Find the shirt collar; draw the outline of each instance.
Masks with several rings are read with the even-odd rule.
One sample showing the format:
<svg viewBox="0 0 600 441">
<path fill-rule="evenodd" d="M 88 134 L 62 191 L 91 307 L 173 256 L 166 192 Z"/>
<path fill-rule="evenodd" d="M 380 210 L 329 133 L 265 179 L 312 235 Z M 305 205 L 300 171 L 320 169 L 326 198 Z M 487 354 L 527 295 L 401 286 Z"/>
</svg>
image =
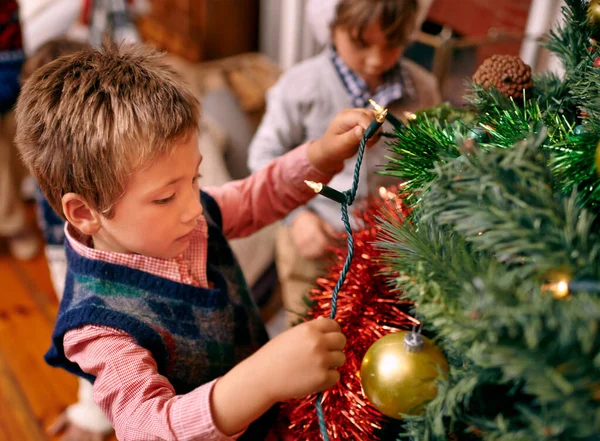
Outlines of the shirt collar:
<svg viewBox="0 0 600 441">
<path fill-rule="evenodd" d="M 67 222 L 64 224 L 66 239 L 75 252 L 86 258 L 124 266 L 142 271 L 177 282 L 202 287 L 208 287 L 207 270 L 208 225 L 204 216 L 200 216 L 187 250 L 179 256 L 169 259 L 156 258 L 137 254 L 127 254 L 97 250 L 93 248 L 93 242 L 91 237 L 84 234 Z"/>
</svg>

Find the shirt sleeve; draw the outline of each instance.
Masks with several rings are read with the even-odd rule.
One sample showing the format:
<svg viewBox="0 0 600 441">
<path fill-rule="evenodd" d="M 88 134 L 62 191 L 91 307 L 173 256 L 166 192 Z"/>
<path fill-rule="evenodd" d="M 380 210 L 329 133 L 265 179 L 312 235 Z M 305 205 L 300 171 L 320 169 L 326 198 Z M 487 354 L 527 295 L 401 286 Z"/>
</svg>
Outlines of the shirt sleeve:
<svg viewBox="0 0 600 441">
<path fill-rule="evenodd" d="M 210 397 L 216 380 L 203 385 L 184 395 L 177 395 L 167 378 L 158 373 L 156 363 L 150 352 L 139 346 L 129 334 L 113 328 L 100 326 L 88 325 L 66 332 L 64 339 L 65 355 L 69 360 L 78 364 L 83 371 L 96 377 L 93 388 L 93 399 L 113 425 L 117 438 L 122 441 L 176 441 L 193 440 L 220 441 L 237 439 L 243 432 L 230 437 L 221 433 L 216 426 L 211 412 Z"/>
<path fill-rule="evenodd" d="M 230 182 L 220 187 L 211 187 L 203 189 L 215 199 L 221 211 L 224 234 L 230 239 L 249 235 L 263 227 L 283 218 L 296 208 L 305 204 L 317 194 L 305 184 L 304 180 L 326 183 L 330 181 L 334 175 L 323 173 L 313 167 L 308 158 L 307 151 L 309 143 L 305 143 L 299 147 L 270 162 L 262 169 L 244 179 Z"/>
</svg>

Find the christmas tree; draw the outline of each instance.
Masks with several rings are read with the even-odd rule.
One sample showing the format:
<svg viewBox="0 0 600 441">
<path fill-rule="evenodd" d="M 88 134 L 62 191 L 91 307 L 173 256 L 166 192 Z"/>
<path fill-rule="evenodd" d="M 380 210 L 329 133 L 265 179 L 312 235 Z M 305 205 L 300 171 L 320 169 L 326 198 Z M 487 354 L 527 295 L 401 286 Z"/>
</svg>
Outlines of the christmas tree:
<svg viewBox="0 0 600 441">
<path fill-rule="evenodd" d="M 375 245 L 359 241 L 359 253 L 365 252 L 376 265 L 377 280 L 384 276 L 387 286 L 380 295 L 387 303 L 394 292 L 397 300 L 385 308 L 410 307 L 409 312 L 421 322 L 424 333 L 443 351 L 450 370 L 434 379 L 438 393 L 416 415 L 402 414 L 399 423 L 386 425 L 384 406 L 368 403 L 364 375 L 363 390 L 356 390 L 356 380 L 361 376 L 354 358 L 341 384 L 328 395 L 342 416 L 325 412 L 331 423 L 327 430 L 332 439 L 345 439 L 338 434 L 368 439 L 524 441 L 535 440 L 600 440 L 600 221 L 600 57 L 600 1 L 566 0 L 563 25 L 549 34 L 545 45 L 562 60 L 565 75 L 535 74 L 516 57 L 495 56 L 483 63 L 475 74 L 465 110 L 444 105 L 412 116 L 405 126 L 398 126 L 390 142 L 391 153 L 384 172 L 402 179 L 403 202 L 411 207 L 408 219 L 391 205 L 356 235 L 361 239 L 374 235 Z M 363 305 L 376 305 L 377 295 L 355 295 L 373 284 L 373 269 L 364 270 L 364 262 L 354 262 L 340 295 L 359 307 L 347 307 L 341 321 L 347 334 L 372 336 L 372 329 L 378 322 L 373 315 L 362 321 Z M 288 427 L 299 439 L 319 439 L 313 398 L 287 406 Z M 338 261 L 313 295 L 317 305 L 308 317 L 319 315 L 330 307 L 328 300 L 346 255 L 338 249 Z M 357 347 L 350 348 L 354 356 L 367 358 L 364 338 Z M 419 383 L 419 371 L 405 369 L 402 375 Z M 411 399 L 405 389 L 398 389 L 398 401 Z M 380 388 L 393 388 L 394 380 L 380 381 Z"/>
<path fill-rule="evenodd" d="M 456 439 L 507 440 L 600 440 L 600 240 L 596 215 L 600 207 L 600 181 L 597 144 L 600 139 L 600 48 L 595 38 L 600 36 L 600 5 L 598 1 L 566 0 L 564 25 L 550 34 L 546 46 L 562 60 L 565 75 L 544 74 L 530 77 L 528 67 L 516 58 L 496 56 L 485 62 L 474 76 L 469 113 L 445 107 L 415 115 L 405 128 L 397 130 L 386 172 L 403 179 L 413 208 L 411 222 L 398 223 L 392 216 L 384 220 L 378 246 L 391 270 L 389 282 L 402 293 L 402 299 L 414 302 L 416 316 L 423 322 L 424 330 L 444 352 L 451 369 L 447 378 L 439 377 L 437 397 L 429 402 L 420 416 L 407 416 L 400 435 L 416 441 Z"/>
</svg>

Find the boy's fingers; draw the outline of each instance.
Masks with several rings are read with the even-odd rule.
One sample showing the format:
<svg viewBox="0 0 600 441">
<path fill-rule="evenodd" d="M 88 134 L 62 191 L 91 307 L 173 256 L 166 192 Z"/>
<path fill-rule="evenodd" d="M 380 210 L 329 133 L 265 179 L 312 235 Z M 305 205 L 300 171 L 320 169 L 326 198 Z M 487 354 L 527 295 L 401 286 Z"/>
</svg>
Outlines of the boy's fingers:
<svg viewBox="0 0 600 441">
<path fill-rule="evenodd" d="M 334 351 L 341 351 L 345 346 L 347 341 L 345 336 L 340 332 L 328 332 L 324 337 L 324 341 L 327 349 Z"/>
<path fill-rule="evenodd" d="M 361 127 L 355 126 L 350 130 L 348 130 L 339 135 L 338 139 L 340 144 L 336 144 L 348 149 L 352 146 L 357 146 L 359 143 L 361 138 L 364 131 Z"/>
<path fill-rule="evenodd" d="M 344 111 L 340 114 L 339 127 L 343 133 L 354 128 L 357 126 L 361 127 L 364 130 L 369 126 L 375 115 L 374 111 L 367 109 L 349 109 Z"/>
<path fill-rule="evenodd" d="M 375 111 L 368 109 L 349 109 L 342 112 L 339 118 L 337 127 L 339 139 L 343 145 L 354 146 L 358 145 L 363 136 L 366 129 L 371 123 L 375 116 Z M 367 145 L 370 147 L 376 143 L 379 137 L 374 135 L 369 141 Z"/>
<path fill-rule="evenodd" d="M 339 332 L 341 329 L 340 325 L 334 320 L 327 318 L 323 318 L 319 317 L 319 318 L 313 321 L 315 327 L 319 330 L 324 333 L 333 332 Z"/>
<path fill-rule="evenodd" d="M 331 352 L 328 356 L 329 360 L 328 360 L 330 368 L 335 369 L 341 367 L 344 363 L 346 361 L 346 357 L 344 353 L 340 351 L 335 351 L 337 352 Z"/>
<path fill-rule="evenodd" d="M 367 147 L 371 147 L 378 143 L 381 137 L 380 132 L 381 134 L 381 127 L 376 134 L 368 140 L 367 145 Z"/>
<path fill-rule="evenodd" d="M 357 109 L 360 113 L 358 126 L 359 125 L 364 129 L 362 130 L 366 130 L 367 128 L 371 123 L 374 118 L 375 118 L 376 114 L 373 110 L 367 109 Z"/>
<path fill-rule="evenodd" d="M 326 378 L 325 379 L 321 384 L 314 392 L 320 392 L 325 390 L 328 389 L 336 384 L 340 379 L 340 372 L 334 369 L 329 369 L 326 374 Z"/>
<path fill-rule="evenodd" d="M 326 386 L 323 390 L 333 386 L 340 380 L 340 373 L 336 370 L 329 370 L 327 374 Z"/>
</svg>

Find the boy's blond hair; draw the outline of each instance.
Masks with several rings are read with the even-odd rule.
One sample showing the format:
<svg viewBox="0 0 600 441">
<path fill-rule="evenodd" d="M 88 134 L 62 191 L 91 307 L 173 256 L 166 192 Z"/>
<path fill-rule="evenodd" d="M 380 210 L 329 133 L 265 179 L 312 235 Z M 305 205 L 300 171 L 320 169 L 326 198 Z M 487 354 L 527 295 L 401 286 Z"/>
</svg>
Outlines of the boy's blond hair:
<svg viewBox="0 0 600 441">
<path fill-rule="evenodd" d="M 112 208 L 124 192 L 128 176 L 134 171 L 171 152 L 174 146 L 198 129 L 200 108 L 198 101 L 174 71 L 164 63 L 160 54 L 142 45 L 116 45 L 106 42 L 101 50 L 88 49 L 53 61 L 34 72 L 24 85 L 16 107 L 17 129 L 16 141 L 24 162 L 38 182 L 53 209 L 64 217 L 61 201 L 63 195 L 70 192 L 78 194 L 95 210 L 107 217 L 113 216 Z"/>
<path fill-rule="evenodd" d="M 362 42 L 364 29 L 374 22 L 379 22 L 383 32 L 391 45 L 401 46 L 410 42 L 415 30 L 418 6 L 418 0 L 341 0 L 336 8 L 335 16 L 330 28 L 345 28 L 353 37 Z"/>
</svg>

